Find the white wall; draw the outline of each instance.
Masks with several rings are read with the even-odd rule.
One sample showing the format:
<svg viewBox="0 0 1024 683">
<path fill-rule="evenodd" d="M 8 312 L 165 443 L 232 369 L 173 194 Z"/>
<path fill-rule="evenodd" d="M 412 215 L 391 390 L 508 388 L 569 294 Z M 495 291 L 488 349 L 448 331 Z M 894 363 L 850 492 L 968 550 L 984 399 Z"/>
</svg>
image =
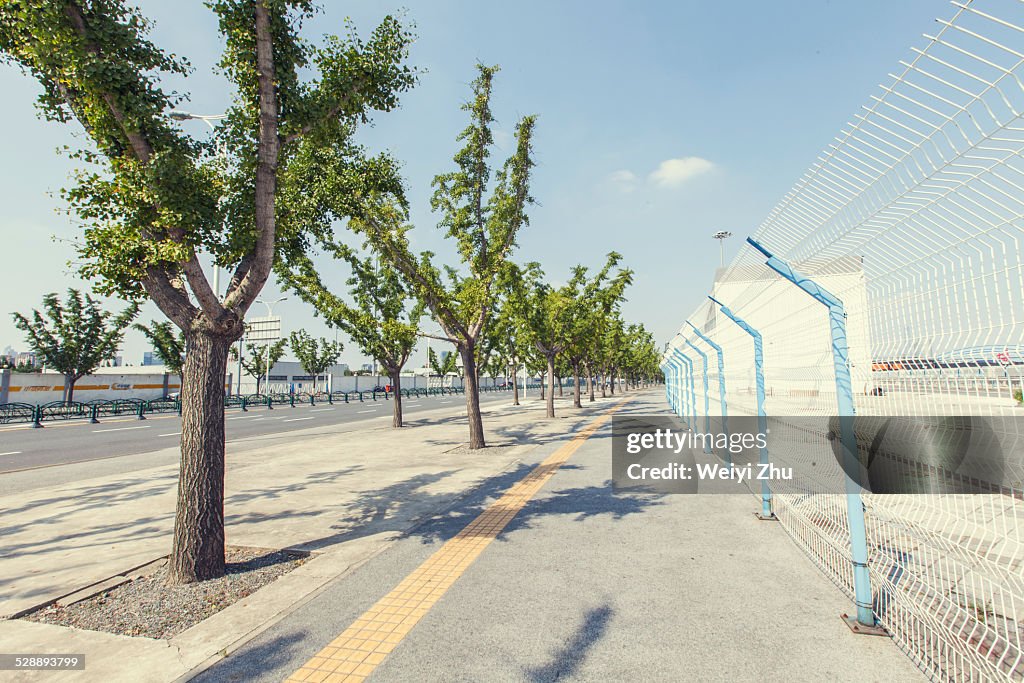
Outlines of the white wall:
<svg viewBox="0 0 1024 683">
<path fill-rule="evenodd" d="M 181 381 L 177 375 L 132 372 L 118 374 L 104 372 L 100 374 L 86 376 L 76 382 L 73 399 L 80 402 L 134 398 L 150 400 L 164 397 L 166 392 L 179 391 Z M 36 405 L 63 400 L 64 376 L 57 373 L 15 373 L 4 369 L 4 377 L 0 378 L 0 403 L 26 403 Z"/>
</svg>

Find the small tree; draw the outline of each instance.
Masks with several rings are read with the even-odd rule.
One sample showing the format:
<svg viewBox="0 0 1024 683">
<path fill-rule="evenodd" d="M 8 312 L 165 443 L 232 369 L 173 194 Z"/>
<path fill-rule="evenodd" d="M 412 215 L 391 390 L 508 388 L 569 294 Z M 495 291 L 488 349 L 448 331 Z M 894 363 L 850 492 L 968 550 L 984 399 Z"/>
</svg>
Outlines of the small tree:
<svg viewBox="0 0 1024 683">
<path fill-rule="evenodd" d="M 305 373 L 313 376 L 313 391 L 316 392 L 318 375 L 324 372 L 337 362 L 343 349 L 343 345 L 339 342 L 331 341 L 324 338 L 317 340 L 303 330 L 299 330 L 291 333 L 289 341 L 291 349 L 300 363 Z"/>
<path fill-rule="evenodd" d="M 554 392 L 555 360 L 565 347 L 565 326 L 566 314 L 573 302 L 562 289 L 556 289 L 544 281 L 544 275 L 538 263 L 530 263 L 522 268 L 517 268 L 510 286 L 505 306 L 511 316 L 517 320 L 521 332 L 520 336 L 540 354 L 547 379 L 547 390 L 541 389 L 546 402 L 547 416 L 554 417 Z"/>
<path fill-rule="evenodd" d="M 609 280 L 610 271 L 621 261 L 621 255 L 611 252 L 601 270 L 591 278 L 587 279 L 587 268 L 576 266 L 567 294 L 574 301 L 567 314 L 565 354 L 574 378 L 574 407 L 581 408 L 581 370 L 589 371 L 590 361 L 595 352 L 595 340 L 602 332 L 606 318 L 620 304 L 625 288 L 632 282 L 632 271 L 620 270 Z"/>
<path fill-rule="evenodd" d="M 123 339 L 125 329 L 138 312 L 139 306 L 134 302 L 116 316 L 100 307 L 99 302 L 87 294 L 83 296 L 78 290 L 68 288 L 66 302 L 62 303 L 56 293 L 47 294 L 43 299 L 44 314 L 33 308 L 31 320 L 18 312 L 12 313 L 15 326 L 26 334 L 26 340 L 39 362 L 64 374 L 64 401 L 69 402 L 73 400 L 74 386 L 78 379 L 90 373 L 115 354 Z"/>
<path fill-rule="evenodd" d="M 309 258 L 299 254 L 278 268 L 279 275 L 301 298 L 311 304 L 328 322 L 344 331 L 362 351 L 382 366 L 388 374 L 393 391 L 393 428 L 403 427 L 401 372 L 415 346 L 422 309 L 421 303 L 411 301 L 399 275 L 391 269 L 379 269 L 372 255 L 362 257 L 353 249 L 321 233 L 321 244 L 337 258 L 348 263 L 352 273 L 347 281 L 353 303 L 349 303 L 329 290 L 324 284 Z M 402 230 L 400 223 L 404 215 L 400 201 L 393 196 L 375 206 L 365 205 L 362 210 L 374 212 L 374 221 L 391 222 L 394 229 Z M 350 223 L 355 224 L 361 220 L 353 216 Z"/>
<path fill-rule="evenodd" d="M 457 357 L 452 353 L 446 354 L 442 361 L 433 348 L 428 348 L 428 363 L 433 373 L 439 376 L 442 385 L 443 387 L 445 378 L 457 371 Z"/>
<path fill-rule="evenodd" d="M 260 394 L 262 379 L 267 378 L 269 387 L 269 371 L 284 354 L 286 341 L 282 339 L 270 344 L 257 345 L 250 343 L 246 344 L 247 355 L 243 355 L 240 362 L 243 370 L 250 376 L 254 378 L 257 382 L 256 393 Z M 230 355 L 233 359 L 238 360 L 238 354 L 233 346 L 230 350 Z"/>
<path fill-rule="evenodd" d="M 137 330 L 143 333 L 152 345 L 157 356 L 171 373 L 182 376 L 186 349 L 186 343 L 184 334 L 173 327 L 171 323 L 154 321 L 148 326 L 138 323 L 132 326 Z"/>
<path fill-rule="evenodd" d="M 519 228 L 528 223 L 526 208 L 533 201 L 529 194 L 529 179 L 532 166 L 532 139 L 535 117 L 526 116 L 515 126 L 516 150 L 497 174 L 497 181 L 489 197 L 487 191 L 492 172 L 488 160 L 493 142 L 491 127 L 494 120 L 490 106 L 492 79 L 498 68 L 478 65 L 478 76 L 473 83 L 473 98 L 462 107 L 470 114 L 470 123 L 458 137 L 466 143 L 454 157 L 458 170 L 435 177 L 432 208 L 442 216 L 439 225 L 456 244 L 464 270 L 445 268 L 445 276 L 432 264 L 432 253 L 413 254 L 405 233 L 392 222 L 367 221 L 356 229 L 363 230 L 391 267 L 401 273 L 413 294 L 429 308 L 446 336 L 438 338 L 453 344 L 461 358 L 464 372 L 470 449 L 485 448 L 476 364 L 478 343 L 488 322 L 496 294 L 495 281 L 514 247 Z"/>
</svg>

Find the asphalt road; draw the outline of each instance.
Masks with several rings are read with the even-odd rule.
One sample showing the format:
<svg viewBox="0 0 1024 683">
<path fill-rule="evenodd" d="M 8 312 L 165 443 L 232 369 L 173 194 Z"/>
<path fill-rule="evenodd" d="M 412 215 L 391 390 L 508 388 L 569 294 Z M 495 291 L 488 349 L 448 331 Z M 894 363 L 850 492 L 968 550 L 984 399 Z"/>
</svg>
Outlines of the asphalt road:
<svg viewBox="0 0 1024 683">
<path fill-rule="evenodd" d="M 177 414 L 150 415 L 144 422 L 129 416 L 105 419 L 99 424 L 90 424 L 85 420 L 78 420 L 46 423 L 43 429 L 34 429 L 26 425 L 0 427 L 0 474 L 144 454 L 177 446 L 180 440 L 181 422 Z M 295 406 L 275 406 L 272 410 L 251 407 L 247 413 L 233 408 L 226 412 L 226 436 L 229 444 L 234 440 L 315 427 L 367 420 L 392 420 L 392 401 L 378 401 Z M 429 411 L 464 409 L 465 398 L 462 394 L 403 399 L 403 413 L 410 417 Z M 511 393 L 489 392 L 481 394 L 481 404 L 511 400 Z"/>
</svg>

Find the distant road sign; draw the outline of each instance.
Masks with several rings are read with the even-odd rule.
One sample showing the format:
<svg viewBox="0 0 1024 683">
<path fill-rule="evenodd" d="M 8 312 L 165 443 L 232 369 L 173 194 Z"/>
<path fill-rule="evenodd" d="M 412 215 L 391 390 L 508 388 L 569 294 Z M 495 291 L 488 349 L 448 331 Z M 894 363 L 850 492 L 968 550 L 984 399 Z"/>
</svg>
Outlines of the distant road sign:
<svg viewBox="0 0 1024 683">
<path fill-rule="evenodd" d="M 279 340 L 281 336 L 281 317 L 255 317 L 246 321 L 246 326 L 245 341 L 255 344 L 266 344 L 275 342 Z"/>
</svg>

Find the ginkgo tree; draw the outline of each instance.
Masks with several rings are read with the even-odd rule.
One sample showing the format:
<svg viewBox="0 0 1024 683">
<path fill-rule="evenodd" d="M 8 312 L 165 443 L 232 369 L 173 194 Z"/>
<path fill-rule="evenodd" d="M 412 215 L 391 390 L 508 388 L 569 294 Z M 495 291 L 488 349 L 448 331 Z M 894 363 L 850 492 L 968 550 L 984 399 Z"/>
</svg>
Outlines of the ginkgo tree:
<svg viewBox="0 0 1024 683">
<path fill-rule="evenodd" d="M 590 371 L 591 361 L 595 353 L 595 345 L 603 330 L 606 319 L 621 303 L 625 289 L 632 281 L 632 270 L 620 268 L 613 276 L 611 272 L 622 260 L 621 254 L 610 252 L 602 269 L 588 278 L 588 268 L 581 266 L 575 266 L 566 293 L 573 303 L 565 315 L 565 357 L 574 378 L 574 407 L 581 408 L 581 371 L 586 371 L 588 376 L 593 376 Z"/>
<path fill-rule="evenodd" d="M 317 392 L 318 377 L 337 362 L 343 350 L 343 344 L 324 338 L 317 339 L 308 334 L 305 330 L 298 330 L 291 333 L 289 337 L 289 345 L 292 352 L 298 360 L 305 373 L 312 376 L 313 392 Z"/>
<path fill-rule="evenodd" d="M 527 265 L 517 271 L 508 295 L 507 306 L 521 322 L 520 326 L 522 339 L 533 347 L 542 358 L 546 366 L 547 389 L 544 393 L 547 417 L 555 418 L 554 401 L 555 366 L 556 357 L 565 350 L 567 339 L 567 314 L 574 303 L 568 292 L 573 283 L 559 289 L 546 282 L 539 264 L 534 262 Z"/>
<path fill-rule="evenodd" d="M 274 342 L 262 344 L 247 343 L 245 351 L 240 358 L 235 347 L 231 347 L 229 351 L 229 357 L 239 362 L 244 372 L 256 380 L 256 394 L 261 395 L 263 388 L 269 395 L 269 372 L 283 356 L 287 343 L 283 338 Z M 262 385 L 266 379 L 266 386 Z"/>
<path fill-rule="evenodd" d="M 443 386 L 445 378 L 449 376 L 457 373 L 457 357 L 451 353 L 447 353 L 440 355 L 432 348 L 428 348 L 428 364 L 432 373 L 438 376 Z"/>
<path fill-rule="evenodd" d="M 435 176 L 432 207 L 440 216 L 439 226 L 455 244 L 462 266 L 439 269 L 434 263 L 434 253 L 413 253 L 404 225 L 391 221 L 377 221 L 372 215 L 352 227 L 365 233 L 389 267 L 401 274 L 412 294 L 427 306 L 443 332 L 438 338 L 454 345 L 462 361 L 469 428 L 469 448 L 478 449 L 486 446 L 480 405 L 477 361 L 478 345 L 489 322 L 497 293 L 496 280 L 515 246 L 518 231 L 528 223 L 526 208 L 534 201 L 529 193 L 531 170 L 534 165 L 532 146 L 535 116 L 525 116 L 514 126 L 515 149 L 495 176 L 492 188 L 490 156 L 493 143 L 491 97 L 493 79 L 499 68 L 478 64 L 478 74 L 472 85 L 472 98 L 462 106 L 469 113 L 470 123 L 457 138 L 465 144 L 454 157 L 456 170 Z"/>
<path fill-rule="evenodd" d="M 43 311 L 33 310 L 30 318 L 19 313 L 12 313 L 15 326 L 26 334 L 26 339 L 38 362 L 64 374 L 64 386 L 63 401 L 73 401 L 75 383 L 114 356 L 120 345 L 126 328 L 139 311 L 137 304 L 131 304 L 117 315 L 103 309 L 98 300 L 71 287 L 63 303 L 55 292 L 43 297 Z"/>
<path fill-rule="evenodd" d="M 164 89 L 164 82 L 189 74 L 189 63 L 158 48 L 147 36 L 151 23 L 124 0 L 5 0 L 0 3 L 0 55 L 19 66 L 40 84 L 39 111 L 48 121 L 81 126 L 88 142 L 75 156 L 84 164 L 74 185 L 64 193 L 70 210 L 85 226 L 78 254 L 82 275 L 102 291 L 133 299 L 148 297 L 185 334 L 188 350 L 183 368 L 181 462 L 169 581 L 186 583 L 224 575 L 224 386 L 229 346 L 243 334 L 243 318 L 268 279 L 280 245 L 302 248 L 311 199 L 304 183 L 312 174 L 347 180 L 335 185 L 334 205 L 354 206 L 372 187 L 396 183 L 391 159 L 369 156 L 351 139 L 374 112 L 395 109 L 399 95 L 413 85 L 418 75 L 406 63 L 412 36 L 396 18 L 387 16 L 364 43 L 353 31 L 315 43 L 300 36 L 302 23 L 319 10 L 311 0 L 208 0 L 225 47 L 218 69 L 232 100 L 214 140 L 194 140 L 168 115 L 186 97 Z M 215 292 L 202 269 L 202 256 L 230 272 L 226 292 Z"/>
<path fill-rule="evenodd" d="M 378 259 L 369 248 L 361 252 L 336 239 L 325 224 L 317 235 L 320 243 L 337 261 L 346 263 L 350 269 L 348 298 L 333 292 L 324 282 L 312 259 L 301 252 L 291 254 L 279 264 L 277 270 L 282 281 L 313 307 L 316 313 L 347 334 L 363 353 L 375 360 L 388 374 L 393 394 L 393 428 L 404 427 L 401 388 L 401 373 L 415 347 L 423 310 L 422 304 L 411 297 L 398 274 L 392 270 L 378 267 Z M 397 196 L 392 196 L 390 204 L 373 207 L 376 221 L 396 221 L 395 229 L 400 230 L 404 213 Z M 353 217 L 352 223 L 361 220 Z"/>
</svg>

